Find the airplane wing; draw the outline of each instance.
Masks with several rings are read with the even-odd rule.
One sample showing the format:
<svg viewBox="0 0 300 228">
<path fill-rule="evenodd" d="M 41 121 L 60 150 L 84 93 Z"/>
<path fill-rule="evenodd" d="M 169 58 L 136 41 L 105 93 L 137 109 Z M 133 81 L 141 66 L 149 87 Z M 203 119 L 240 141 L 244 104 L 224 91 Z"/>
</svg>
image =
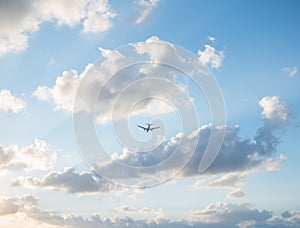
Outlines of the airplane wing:
<svg viewBox="0 0 300 228">
<path fill-rule="evenodd" d="M 147 130 L 147 128 L 139 125 L 136 125 L 139 127 L 143 129 L 143 130 Z"/>
<path fill-rule="evenodd" d="M 152 130 L 160 128 L 161 127 L 155 127 L 148 129 L 151 130 L 152 132 Z"/>
</svg>

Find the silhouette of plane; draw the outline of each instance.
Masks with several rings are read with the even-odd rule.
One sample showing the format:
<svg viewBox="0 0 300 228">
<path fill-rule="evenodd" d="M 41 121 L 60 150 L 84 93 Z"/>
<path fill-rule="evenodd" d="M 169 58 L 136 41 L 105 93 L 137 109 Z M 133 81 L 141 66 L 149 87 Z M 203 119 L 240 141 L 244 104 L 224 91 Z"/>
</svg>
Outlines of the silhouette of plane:
<svg viewBox="0 0 300 228">
<path fill-rule="evenodd" d="M 141 128 L 145 131 L 148 132 L 153 130 L 156 129 L 161 128 L 159 126 L 157 127 L 151 127 L 149 126 L 154 125 L 152 124 L 146 123 L 147 127 L 145 127 L 138 125 L 137 126 Z"/>
</svg>

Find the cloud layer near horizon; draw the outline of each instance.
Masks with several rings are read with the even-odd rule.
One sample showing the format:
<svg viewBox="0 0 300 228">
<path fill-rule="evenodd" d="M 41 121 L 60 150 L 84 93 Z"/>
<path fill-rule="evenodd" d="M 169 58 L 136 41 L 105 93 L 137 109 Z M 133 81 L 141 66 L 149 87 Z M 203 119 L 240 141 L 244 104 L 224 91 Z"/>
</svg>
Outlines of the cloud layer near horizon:
<svg viewBox="0 0 300 228">
<path fill-rule="evenodd" d="M 86 228 L 101 227 L 105 228 L 118 227 L 122 228 L 127 227 L 153 228 L 184 227 L 188 228 L 197 227 L 207 227 L 211 228 L 222 227 L 279 227 L 283 228 L 288 227 L 299 227 L 300 223 L 300 211 L 284 211 L 280 217 L 273 215 L 272 211 L 264 210 L 260 210 L 253 208 L 248 204 L 235 204 L 213 203 L 202 209 L 192 212 L 188 218 L 176 221 L 166 218 L 161 210 L 155 210 L 147 208 L 137 209 L 126 206 L 122 206 L 116 209 L 132 216 L 108 218 L 104 218 L 99 214 L 95 214 L 89 218 L 74 214 L 61 214 L 40 209 L 38 203 L 38 199 L 31 195 L 23 195 L 15 197 L 0 197 L 0 223 L 6 227 L 24 226 L 31 227 L 35 226 L 50 227 L 54 228 L 63 226 L 75 228 Z M 139 219 L 134 217 L 138 214 L 151 215 L 150 217 Z"/>
</svg>

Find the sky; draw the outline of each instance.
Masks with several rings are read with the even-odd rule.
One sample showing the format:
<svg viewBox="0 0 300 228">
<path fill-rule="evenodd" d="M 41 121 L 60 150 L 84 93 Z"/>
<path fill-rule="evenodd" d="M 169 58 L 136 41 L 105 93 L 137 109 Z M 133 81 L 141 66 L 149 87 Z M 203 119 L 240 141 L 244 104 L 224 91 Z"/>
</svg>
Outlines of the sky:
<svg viewBox="0 0 300 228">
<path fill-rule="evenodd" d="M 300 44 L 300 1 L 268 0 L 264 1 L 214 0 L 189 1 L 147 0 L 120 1 L 114 0 L 2 0 L 0 4 L 0 152 L 0 227 L 165 227 L 300 227 L 299 159 L 300 113 Z M 137 126 L 146 127 L 149 122 L 158 128 L 148 132 Z"/>
</svg>

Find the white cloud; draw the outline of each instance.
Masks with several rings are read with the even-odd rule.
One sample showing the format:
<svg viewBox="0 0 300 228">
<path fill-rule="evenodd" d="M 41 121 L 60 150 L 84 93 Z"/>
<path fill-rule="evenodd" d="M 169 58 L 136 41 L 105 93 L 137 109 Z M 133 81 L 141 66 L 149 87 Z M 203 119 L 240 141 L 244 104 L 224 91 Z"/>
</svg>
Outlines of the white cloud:
<svg viewBox="0 0 300 228">
<path fill-rule="evenodd" d="M 83 32 L 86 33 L 97 33 L 106 31 L 112 27 L 113 25 L 113 19 L 115 18 L 116 14 L 111 9 L 109 5 L 107 0 L 104 0 L 100 1 L 92 1 L 88 7 L 87 17 L 86 18 L 83 22 Z"/>
<path fill-rule="evenodd" d="M 134 115 L 156 113 L 167 113 L 175 110 L 167 105 L 152 99 L 142 99 L 149 97 L 157 97 L 170 103 L 174 106 L 190 108 L 192 104 L 187 94 L 186 89 L 175 77 L 175 73 L 172 68 L 167 68 L 163 65 L 132 65 L 130 69 L 120 70 L 124 67 L 132 64 L 132 57 L 124 55 L 118 51 L 107 50 L 99 48 L 103 56 L 100 62 L 93 64 L 88 64 L 85 69 L 79 76 L 75 70 L 66 71 L 56 79 L 56 83 L 53 87 L 39 86 L 32 94 L 41 100 L 52 100 L 56 106 L 55 109 L 60 109 L 75 113 L 83 111 L 89 114 L 95 110 L 96 118 L 98 123 L 104 123 L 111 119 L 113 107 L 114 109 L 114 118 L 119 119 L 127 118 L 133 106 L 135 107 L 134 111 L 130 114 Z M 172 44 L 161 41 L 156 37 L 152 37 L 145 42 L 141 42 L 131 45 L 132 49 L 139 55 L 147 54 L 151 60 L 160 61 L 169 61 L 180 64 L 184 63 L 183 59 L 176 50 Z M 143 100 L 143 105 L 135 105 L 140 100 Z M 73 110 L 73 104 L 75 100 L 76 95 L 76 105 Z M 120 92 L 122 92 L 122 96 L 118 96 Z M 98 96 L 101 90 L 101 97 Z"/>
<path fill-rule="evenodd" d="M 36 139 L 33 144 L 19 149 L 17 145 L 12 145 L 5 147 L 0 146 L 0 171 L 15 170 L 32 170 L 39 169 L 46 170 L 52 168 L 56 161 L 56 157 L 57 157 L 56 153 L 46 142 L 42 140 Z"/>
<path fill-rule="evenodd" d="M 289 77 L 293 77 L 297 74 L 298 70 L 296 66 L 292 67 L 286 67 L 282 68 L 282 72 L 283 72 L 289 75 Z"/>
<path fill-rule="evenodd" d="M 266 169 L 266 170 L 271 171 L 278 171 L 282 165 L 282 164 L 287 158 L 282 154 L 278 157 L 280 158 L 275 159 L 273 158 L 269 158 L 265 161 L 263 165 Z"/>
<path fill-rule="evenodd" d="M 237 189 L 233 190 L 234 191 L 228 193 L 227 196 L 227 198 L 232 199 L 239 199 L 243 197 L 244 197 L 245 193 L 240 189 Z"/>
<path fill-rule="evenodd" d="M 195 188 L 218 188 L 233 189 L 233 191 L 229 193 L 228 193 L 227 197 L 230 198 L 240 198 L 244 196 L 244 194 L 240 187 L 246 182 L 247 174 L 245 173 L 227 173 L 218 178 L 214 178 L 210 181 L 198 180 L 194 185 Z"/>
<path fill-rule="evenodd" d="M 263 108 L 261 115 L 265 122 L 267 124 L 271 127 L 277 127 L 288 122 L 288 121 L 292 119 L 292 114 L 287 105 L 280 101 L 279 97 L 277 96 L 266 96 L 268 97 L 264 97 L 259 101 L 259 105 Z"/>
<path fill-rule="evenodd" d="M 65 26 L 73 27 L 80 24 L 83 26 L 83 32 L 87 33 L 91 32 L 93 33 L 104 32 L 114 25 L 112 21 L 116 14 L 111 9 L 107 1 L 105 0 L 77 0 L 79 1 L 66 0 L 62 1 L 58 0 L 51 0 L 41 1 L 35 0 L 31 1 L 27 0 L 24 1 L 12 0 L 10 1 L 0 1 L 0 25 L 1 29 L 0 34 L 0 56 L 10 52 L 17 52 L 25 50 L 28 46 L 28 41 L 31 34 L 39 30 L 40 25 L 45 22 L 54 22 L 60 26 Z"/>
<path fill-rule="evenodd" d="M 155 8 L 156 8 L 159 2 L 159 0 L 136 0 L 136 2 L 138 13 L 139 14 L 137 19 L 136 20 L 136 24 L 138 24 L 142 23 L 151 12 Z"/>
<path fill-rule="evenodd" d="M 202 64 L 206 65 L 210 65 L 213 68 L 217 69 L 221 67 L 222 66 L 222 62 L 225 57 L 223 51 L 218 51 L 213 47 L 209 45 L 205 45 L 205 50 L 201 51 L 200 49 L 198 52 L 199 60 Z"/>
<path fill-rule="evenodd" d="M 207 38 L 209 41 L 213 42 L 217 39 L 215 37 L 211 36 L 207 36 Z"/>
<path fill-rule="evenodd" d="M 39 99 L 40 100 L 48 100 L 52 99 L 53 95 L 52 97 L 52 90 L 50 89 L 46 86 L 40 86 L 34 91 L 33 95 Z"/>
<path fill-rule="evenodd" d="M 71 112 L 73 108 L 73 104 L 74 98 L 75 97 L 79 82 L 79 78 L 76 71 L 74 70 L 70 70 L 72 71 L 64 71 L 63 74 L 56 79 L 56 85 L 52 88 L 51 88 L 44 86 L 39 86 L 33 94 L 35 96 L 39 99 L 42 100 L 47 100 L 52 99 L 56 105 L 56 109 L 65 110 L 66 110 Z"/>
<path fill-rule="evenodd" d="M 149 38 L 144 42 L 138 42 L 134 44 L 132 44 L 136 50 L 136 53 L 140 55 L 146 54 L 149 56 L 149 60 L 158 63 L 166 63 L 164 62 L 170 63 L 175 66 L 178 67 L 185 63 L 185 59 L 179 54 L 176 48 L 174 45 L 168 42 L 161 40 L 156 36 L 153 36 Z"/>
<path fill-rule="evenodd" d="M 228 173 L 213 181 L 209 183 L 203 183 L 199 182 L 198 185 L 196 181 L 195 187 L 207 187 L 205 188 L 216 187 L 233 188 L 237 188 L 243 184 L 246 180 L 246 174 L 242 173 Z"/>
<path fill-rule="evenodd" d="M 12 112 L 17 113 L 23 110 L 25 106 L 25 102 L 20 98 L 13 96 L 9 90 L 1 90 L 0 93 L 0 110 L 7 112 L 11 111 Z"/>
</svg>

